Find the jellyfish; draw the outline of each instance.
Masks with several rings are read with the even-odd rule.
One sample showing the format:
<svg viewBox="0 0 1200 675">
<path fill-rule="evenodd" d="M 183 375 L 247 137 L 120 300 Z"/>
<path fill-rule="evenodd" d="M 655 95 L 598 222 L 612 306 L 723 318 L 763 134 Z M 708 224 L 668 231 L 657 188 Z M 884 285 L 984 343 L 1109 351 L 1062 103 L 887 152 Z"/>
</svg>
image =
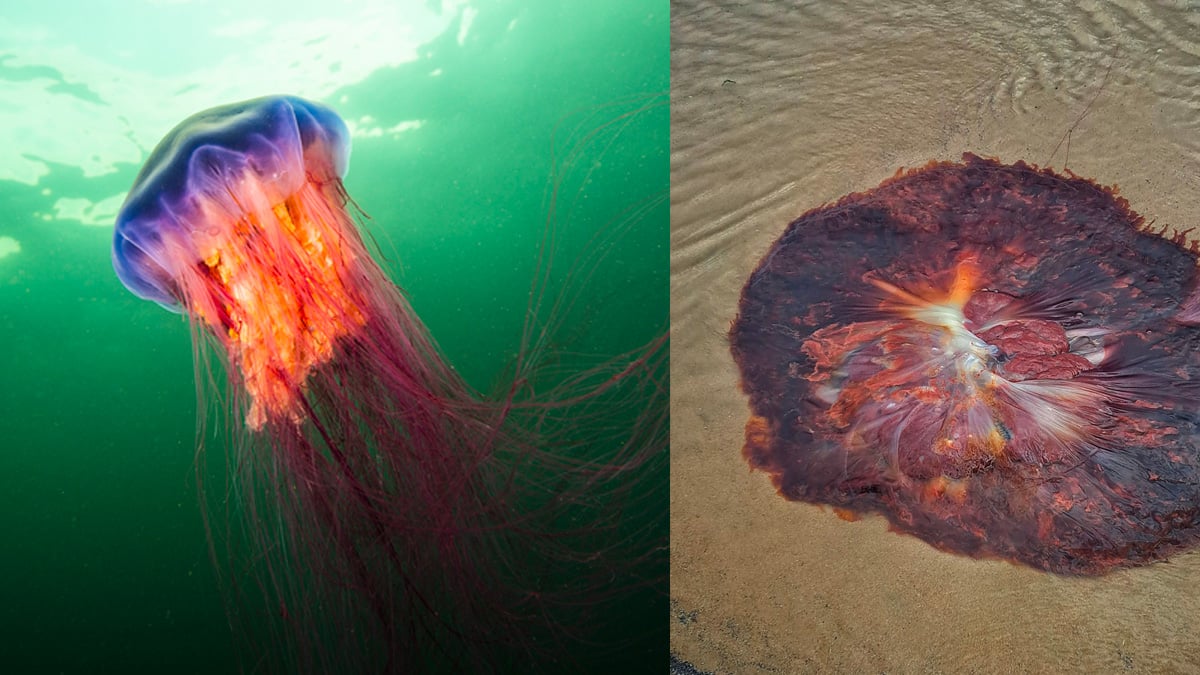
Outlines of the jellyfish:
<svg viewBox="0 0 1200 675">
<path fill-rule="evenodd" d="M 1200 543 L 1200 319 L 1196 244 L 1145 223 L 1118 193 L 1083 177 L 966 154 L 961 162 L 937 162 L 895 175 L 876 188 L 809 211 L 786 228 L 745 284 L 730 342 L 752 410 L 743 452 L 752 467 L 766 472 L 786 499 L 832 506 L 849 520 L 871 512 L 886 517 L 892 529 L 919 537 L 942 550 L 977 557 L 1000 558 L 1054 573 L 1091 576 L 1163 559 Z"/>
<path fill-rule="evenodd" d="M 188 317 L 196 346 L 197 380 L 206 392 L 224 390 L 228 485 L 219 505 L 233 525 L 211 528 L 214 554 L 227 562 L 240 630 L 258 636 L 247 657 L 257 664 L 272 644 L 284 644 L 281 670 L 322 672 L 496 671 L 545 663 L 569 664 L 571 650 L 589 637 L 586 627 L 559 622 L 564 609 L 618 602 L 625 590 L 652 582 L 628 575 L 663 548 L 653 537 L 629 538 L 620 510 L 665 451 L 665 336 L 629 354 L 547 381 L 537 322 L 530 322 L 507 385 L 490 395 L 475 391 L 448 363 L 402 293 L 375 261 L 356 224 L 354 206 L 342 182 L 348 166 L 351 139 L 346 124 L 328 106 L 290 96 L 271 96 L 213 108 L 183 121 L 151 152 L 118 215 L 112 257 L 117 276 L 133 294 Z"/>
</svg>

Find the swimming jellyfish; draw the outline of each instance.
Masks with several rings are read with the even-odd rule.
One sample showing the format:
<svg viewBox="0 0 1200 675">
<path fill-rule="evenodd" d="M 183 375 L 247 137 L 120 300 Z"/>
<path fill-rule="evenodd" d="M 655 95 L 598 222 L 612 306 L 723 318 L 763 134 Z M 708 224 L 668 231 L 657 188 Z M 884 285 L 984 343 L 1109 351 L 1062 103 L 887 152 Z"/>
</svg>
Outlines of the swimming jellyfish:
<svg viewBox="0 0 1200 675">
<path fill-rule="evenodd" d="M 638 490 L 637 476 L 661 460 L 665 446 L 665 336 L 634 353 L 535 391 L 540 376 L 536 354 L 517 358 L 508 388 L 489 398 L 472 389 L 449 365 L 405 298 L 371 256 L 357 228 L 343 181 L 351 144 L 346 124 L 326 106 L 291 96 L 272 96 L 214 108 L 185 120 L 160 142 L 140 172 L 118 216 L 112 253 L 116 274 L 131 292 L 189 317 L 197 347 L 197 378 L 211 382 L 214 351 L 227 370 L 229 504 L 240 525 L 214 533 L 215 544 L 226 553 L 239 600 L 264 607 L 270 628 L 246 627 L 286 642 L 288 669 L 330 672 L 404 672 L 442 667 L 478 673 L 545 661 L 562 665 L 581 639 L 578 625 L 556 624 L 563 608 L 620 600 L 622 588 L 642 585 L 623 576 L 632 567 L 660 554 L 662 541 L 595 537 L 600 530 L 622 531 L 619 501 Z"/>
</svg>

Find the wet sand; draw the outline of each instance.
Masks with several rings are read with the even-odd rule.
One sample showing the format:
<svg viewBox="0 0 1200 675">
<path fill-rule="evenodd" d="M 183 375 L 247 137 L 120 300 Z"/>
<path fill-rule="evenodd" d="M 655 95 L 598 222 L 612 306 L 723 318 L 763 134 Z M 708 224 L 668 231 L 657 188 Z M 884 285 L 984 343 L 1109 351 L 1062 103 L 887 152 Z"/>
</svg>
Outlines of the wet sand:
<svg viewBox="0 0 1200 675">
<path fill-rule="evenodd" d="M 1168 231 L 1200 227 L 1200 44 L 1200 14 L 1139 6 L 1065 8 L 1039 15 L 1016 3 L 946 5 L 885 3 L 887 10 L 829 1 L 804 11 L 766 0 L 740 3 L 672 2 L 672 335 L 671 650 L 701 672 L 1200 672 L 1200 551 L 1099 578 L 1063 578 L 1000 561 L 975 560 L 939 552 L 916 538 L 890 533 L 882 516 L 843 522 L 827 508 L 787 501 L 777 495 L 766 475 L 751 472 L 740 454 L 748 411 L 726 338 L 744 281 L 788 223 L 806 211 L 850 192 L 872 188 L 899 169 L 973 153 L 1047 165 L 1118 186 L 1134 210 Z"/>
</svg>

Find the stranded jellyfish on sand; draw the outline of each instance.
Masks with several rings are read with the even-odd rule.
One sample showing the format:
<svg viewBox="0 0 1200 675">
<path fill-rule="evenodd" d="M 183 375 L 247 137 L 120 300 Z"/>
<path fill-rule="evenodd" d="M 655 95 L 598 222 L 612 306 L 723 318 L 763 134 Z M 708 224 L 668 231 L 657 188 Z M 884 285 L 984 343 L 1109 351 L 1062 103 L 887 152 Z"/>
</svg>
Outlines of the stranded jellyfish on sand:
<svg viewBox="0 0 1200 675">
<path fill-rule="evenodd" d="M 962 163 L 935 162 L 805 214 L 789 226 L 746 283 L 730 338 L 753 414 L 746 428 L 745 456 L 753 467 L 769 473 L 784 498 L 833 506 L 849 517 L 868 511 L 884 514 L 894 529 L 917 536 L 943 550 L 983 557 L 1000 557 L 1062 574 L 1094 574 L 1164 558 L 1200 542 L 1200 324 L 1196 246 L 1151 230 L 1115 191 L 1069 173 L 1062 175 L 1019 162 L 1009 165 L 967 154 Z"/>
<path fill-rule="evenodd" d="M 188 315 L 196 341 L 199 383 L 210 387 L 214 360 L 226 364 L 228 489 L 218 505 L 234 524 L 213 531 L 216 549 L 227 553 L 238 628 L 284 644 L 284 669 L 323 672 L 483 672 L 536 666 L 543 659 L 567 669 L 587 639 L 588 611 L 654 582 L 629 575 L 660 557 L 663 543 L 653 517 L 632 528 L 620 516 L 665 451 L 665 337 L 629 354 L 564 376 L 560 359 L 547 377 L 542 346 L 555 319 L 539 314 L 536 289 L 519 355 L 498 395 L 484 396 L 468 386 L 447 363 L 406 300 L 371 257 L 359 234 L 342 181 L 350 154 L 347 127 L 329 108 L 293 97 L 267 97 L 207 110 L 185 121 L 159 144 L 140 173 L 118 217 L 112 258 L 119 278 L 134 294 Z M 269 609 L 246 615 L 249 604 Z"/>
</svg>

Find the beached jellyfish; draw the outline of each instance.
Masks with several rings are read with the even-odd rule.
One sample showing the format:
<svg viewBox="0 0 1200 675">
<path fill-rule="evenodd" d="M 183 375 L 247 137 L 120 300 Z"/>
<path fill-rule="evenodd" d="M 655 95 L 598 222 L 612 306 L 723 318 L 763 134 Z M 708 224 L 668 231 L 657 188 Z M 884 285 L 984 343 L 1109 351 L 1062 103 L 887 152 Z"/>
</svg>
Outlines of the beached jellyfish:
<svg viewBox="0 0 1200 675">
<path fill-rule="evenodd" d="M 230 548 L 230 573 L 242 605 L 257 603 L 270 609 L 242 620 L 239 628 L 285 641 L 285 670 L 325 672 L 484 672 L 537 666 L 541 658 L 569 669 L 572 650 L 590 635 L 559 624 L 563 608 L 620 601 L 623 589 L 651 582 L 624 578 L 627 566 L 655 557 L 665 547 L 655 536 L 615 543 L 603 531 L 620 532 L 622 499 L 665 450 L 665 337 L 634 353 L 548 382 L 540 368 L 544 336 L 527 334 L 508 385 L 489 398 L 470 388 L 448 364 L 409 304 L 372 258 L 359 233 L 343 183 L 350 149 L 347 127 L 330 108 L 294 97 L 274 96 L 213 108 L 182 122 L 151 153 L 118 216 L 113 251 L 115 271 L 131 292 L 188 316 L 194 332 L 200 384 L 213 381 L 210 364 L 223 360 L 228 377 L 229 504 L 239 526 L 215 532 L 218 549 Z M 546 324 L 530 321 L 527 331 L 543 330 Z M 591 619 L 573 608 L 580 625 Z"/>
<path fill-rule="evenodd" d="M 898 174 L 876 188 L 813 210 L 791 223 L 746 283 L 730 339 L 752 409 L 743 452 L 752 466 L 770 474 L 780 493 L 788 499 L 831 505 L 849 519 L 866 512 L 882 513 L 896 530 L 917 536 L 943 550 L 983 557 L 998 557 L 1063 574 L 1092 574 L 1161 559 L 1200 543 L 1200 303 L 1197 299 L 1197 248 L 1181 235 L 1152 231 L 1114 190 L 1080 177 L 1018 163 L 1009 165 L 967 154 L 962 163 L 939 162 Z"/>
</svg>

